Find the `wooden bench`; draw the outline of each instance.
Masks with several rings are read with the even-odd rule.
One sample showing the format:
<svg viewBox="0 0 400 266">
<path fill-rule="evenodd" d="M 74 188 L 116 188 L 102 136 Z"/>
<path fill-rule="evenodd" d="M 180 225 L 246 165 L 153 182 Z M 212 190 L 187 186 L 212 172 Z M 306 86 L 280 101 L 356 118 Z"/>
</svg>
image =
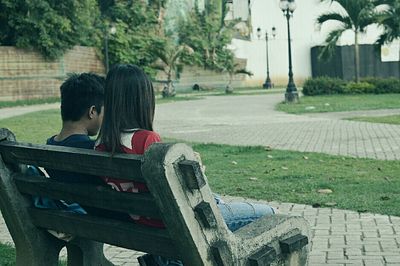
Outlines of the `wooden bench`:
<svg viewBox="0 0 400 266">
<path fill-rule="evenodd" d="M 112 265 L 103 255 L 103 243 L 167 257 L 180 259 L 187 265 L 303 265 L 307 262 L 309 228 L 304 218 L 279 215 L 262 218 L 244 227 L 233 233 L 228 230 L 219 211 L 202 170 L 191 148 L 184 144 L 153 144 L 143 156 L 123 154 L 114 155 L 111 159 L 109 154 L 90 150 L 43 145 L 17 143 L 14 136 L 8 129 L 0 129 L 0 203 L 1 211 L 16 247 L 17 265 L 31 266 L 58 265 L 58 258 L 61 248 L 67 247 L 68 265 Z M 54 169 L 96 175 L 103 175 L 138 181 L 146 182 L 151 192 L 146 194 L 122 193 L 103 186 L 63 183 L 40 176 L 29 176 L 24 173 L 27 164 Z M 40 209 L 32 207 L 31 195 L 37 195 L 76 202 L 81 205 L 163 219 L 167 229 L 153 228 L 129 222 L 62 211 Z M 67 243 L 52 236 L 45 229 L 50 229 L 76 235 L 75 240 Z"/>
</svg>

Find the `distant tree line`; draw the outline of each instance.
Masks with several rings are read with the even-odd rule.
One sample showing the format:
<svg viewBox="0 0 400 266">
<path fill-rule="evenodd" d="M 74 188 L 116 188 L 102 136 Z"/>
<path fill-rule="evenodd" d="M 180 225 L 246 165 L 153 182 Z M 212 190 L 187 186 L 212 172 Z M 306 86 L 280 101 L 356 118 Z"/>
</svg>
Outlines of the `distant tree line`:
<svg viewBox="0 0 400 266">
<path fill-rule="evenodd" d="M 227 47 L 232 39 L 233 23 L 224 23 L 225 11 L 225 0 L 207 0 L 204 10 L 199 11 L 196 0 L 194 6 L 185 17 L 176 17 L 173 28 L 165 26 L 167 0 L 14 0 L 0 0 L 0 45 L 10 45 L 22 48 L 36 50 L 49 59 L 55 59 L 61 56 L 75 45 L 93 46 L 104 52 L 104 38 L 108 35 L 109 59 L 110 63 L 132 63 L 143 67 L 147 73 L 154 75 L 159 69 L 166 73 L 170 81 L 181 73 L 184 65 L 193 64 L 209 69 L 228 72 L 234 65 L 234 55 Z M 109 31 L 112 26 L 116 30 L 113 35 Z"/>
</svg>

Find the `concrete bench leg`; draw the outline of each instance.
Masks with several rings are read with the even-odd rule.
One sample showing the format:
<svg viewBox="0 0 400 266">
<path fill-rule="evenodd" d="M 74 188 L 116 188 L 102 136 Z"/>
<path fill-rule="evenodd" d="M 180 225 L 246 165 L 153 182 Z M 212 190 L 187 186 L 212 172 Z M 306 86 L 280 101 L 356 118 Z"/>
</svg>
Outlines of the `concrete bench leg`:
<svg viewBox="0 0 400 266">
<path fill-rule="evenodd" d="M 68 266 L 114 266 L 111 262 L 105 258 L 103 251 L 103 243 L 87 240 L 79 239 L 75 239 L 67 244 Z"/>
<path fill-rule="evenodd" d="M 60 249 L 62 249 L 63 245 L 60 241 L 56 240 L 52 240 L 49 235 L 49 241 L 45 242 L 41 241 L 43 237 L 39 236 L 39 241 L 26 242 L 22 244 L 20 243 L 16 244 L 16 266 L 24 266 L 28 265 L 33 266 L 44 266 L 42 265 L 51 266 L 58 266 Z"/>
</svg>

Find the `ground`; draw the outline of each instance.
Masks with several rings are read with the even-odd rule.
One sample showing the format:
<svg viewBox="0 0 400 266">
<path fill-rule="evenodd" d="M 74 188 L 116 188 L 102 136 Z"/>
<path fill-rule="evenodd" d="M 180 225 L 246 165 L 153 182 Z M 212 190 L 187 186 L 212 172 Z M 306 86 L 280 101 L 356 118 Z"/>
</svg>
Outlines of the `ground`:
<svg viewBox="0 0 400 266">
<path fill-rule="evenodd" d="M 169 103 L 157 106 L 155 128 L 162 136 L 189 141 L 222 143 L 236 145 L 262 145 L 277 149 L 320 152 L 331 154 L 384 160 L 400 158 L 400 126 L 341 120 L 339 114 L 290 115 L 274 110 L 274 105 L 283 100 L 281 94 L 270 94 L 266 95 L 248 95 L 236 97 L 228 96 L 208 97 L 200 100 Z M 400 265 L 400 217 L 365 213 L 329 208 L 315 208 L 307 205 L 287 203 L 269 202 L 282 213 L 302 215 L 310 222 L 313 233 L 310 257 L 310 265 Z M 122 265 L 137 265 L 134 258 L 138 253 L 118 248 L 106 246 L 106 253 L 115 264 Z M 0 227 L 0 242 L 10 242 L 11 240 L 3 223 Z M 0 118 L 5 113 L 17 114 L 19 109 L 1 111 Z M 399 109 L 394 111 L 395 115 L 400 113 Z M 46 105 L 46 107 L 55 108 L 57 104 L 53 106 Z M 24 110 L 28 112 L 32 110 L 28 107 Z M 350 112 L 348 116 L 358 116 Z"/>
</svg>

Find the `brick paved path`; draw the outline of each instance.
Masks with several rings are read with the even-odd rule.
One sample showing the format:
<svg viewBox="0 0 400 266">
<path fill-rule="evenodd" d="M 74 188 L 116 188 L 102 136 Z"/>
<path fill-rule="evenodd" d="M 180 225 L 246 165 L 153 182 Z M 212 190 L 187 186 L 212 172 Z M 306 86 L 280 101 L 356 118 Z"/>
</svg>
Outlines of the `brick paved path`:
<svg viewBox="0 0 400 266">
<path fill-rule="evenodd" d="M 400 159 L 400 126 L 338 120 L 344 117 L 358 116 L 365 113 L 372 115 L 400 114 L 400 110 L 314 114 L 298 116 L 281 113 L 273 110 L 273 106 L 283 98 L 281 94 L 251 96 L 228 96 L 210 97 L 205 100 L 199 100 L 158 105 L 156 116 L 156 129 L 163 136 L 192 141 L 221 143 L 237 145 L 267 145 L 279 149 L 321 152 L 344 155 L 382 159 Z M 360 265 L 365 266 L 400 265 L 400 217 L 382 215 L 327 208 L 314 208 L 310 206 L 298 204 L 270 202 L 269 204 L 285 214 L 302 215 L 309 221 L 312 228 L 312 240 L 309 265 Z M 135 258 L 141 253 L 106 245 L 105 254 L 117 265 L 138 265 Z M 0 119 L 5 117 L 41 109 L 38 107 L 25 107 L 22 111 L 18 108 L 4 112 L 5 108 L 0 111 Z M 13 243 L 0 216 L 0 242 Z M 45 108 L 58 108 L 57 103 L 50 107 L 46 104 Z M 237 199 L 231 197 L 227 200 Z"/>
<path fill-rule="evenodd" d="M 187 101 L 158 105 L 156 112 L 156 130 L 163 136 L 190 141 L 238 145 L 267 145 L 277 149 L 328 153 L 329 154 L 389 160 L 400 159 L 400 125 L 378 124 L 352 121 L 340 120 L 342 113 L 334 113 L 303 115 L 293 115 L 275 111 L 274 106 L 282 100 L 282 94 L 270 94 L 266 95 L 242 96 L 228 96 L 208 97 L 203 100 Z M 400 114 L 400 110 L 385 110 L 383 111 L 369 111 L 370 116 L 374 113 L 393 114 Z M 345 112 L 346 116 L 358 116 L 364 112 Z"/>
</svg>

